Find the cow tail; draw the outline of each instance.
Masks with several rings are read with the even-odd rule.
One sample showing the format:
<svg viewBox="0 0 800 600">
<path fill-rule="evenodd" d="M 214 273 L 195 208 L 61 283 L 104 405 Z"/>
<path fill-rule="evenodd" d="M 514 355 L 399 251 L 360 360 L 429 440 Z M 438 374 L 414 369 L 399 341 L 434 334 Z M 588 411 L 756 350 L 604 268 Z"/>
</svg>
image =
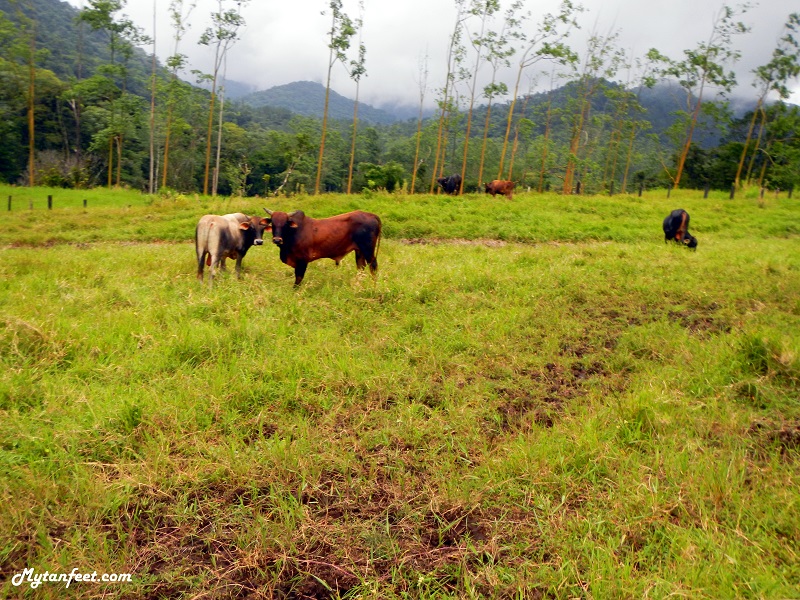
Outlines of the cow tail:
<svg viewBox="0 0 800 600">
<path fill-rule="evenodd" d="M 378 231 L 376 243 L 371 263 L 370 264 L 370 270 L 372 274 L 377 274 L 378 265 L 377 258 L 379 250 L 382 234 L 382 223 L 379 217 L 378 220 Z"/>
</svg>

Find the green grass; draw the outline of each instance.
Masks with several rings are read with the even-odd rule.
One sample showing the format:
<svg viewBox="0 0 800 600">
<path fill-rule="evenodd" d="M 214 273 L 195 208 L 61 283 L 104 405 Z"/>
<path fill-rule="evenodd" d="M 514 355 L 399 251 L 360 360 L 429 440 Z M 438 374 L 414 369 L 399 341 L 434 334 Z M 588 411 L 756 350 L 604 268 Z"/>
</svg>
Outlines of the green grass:
<svg viewBox="0 0 800 600">
<path fill-rule="evenodd" d="M 354 260 L 314 262 L 299 290 L 273 247 L 251 249 L 241 281 L 223 274 L 211 292 L 196 282 L 192 238 L 195 221 L 205 212 L 258 211 L 259 201 L 174 199 L 73 207 L 12 210 L 0 235 L 0 486 L 0 593 L 13 597 L 514 598 L 794 598 L 800 596 L 800 459 L 800 212 L 795 201 L 708 199 L 684 191 L 676 198 L 520 196 L 511 201 L 480 197 L 329 196 L 270 200 L 269 209 L 301 208 L 314 217 L 359 208 L 379 213 L 385 223 L 378 280 L 355 273 Z M 35 590 L 12 586 L 11 577 L 26 568 L 68 573 L 73 569 L 134 575 L 127 584 L 45 583 Z M 691 212 L 697 253 L 663 242 L 661 219 L 678 205 Z"/>
</svg>

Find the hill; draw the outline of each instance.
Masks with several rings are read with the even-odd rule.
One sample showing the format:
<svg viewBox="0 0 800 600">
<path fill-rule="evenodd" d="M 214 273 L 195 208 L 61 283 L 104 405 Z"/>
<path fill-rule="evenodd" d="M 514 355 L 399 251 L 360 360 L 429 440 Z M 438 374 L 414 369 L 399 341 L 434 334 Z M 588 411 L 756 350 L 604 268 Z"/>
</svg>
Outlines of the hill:
<svg viewBox="0 0 800 600">
<path fill-rule="evenodd" d="M 45 51 L 37 66 L 52 71 L 59 79 L 66 81 L 83 79 L 96 73 L 98 68 L 110 62 L 109 43 L 106 34 L 101 31 L 93 31 L 87 24 L 76 21 L 80 11 L 66 2 L 58 0 L 27 0 L 21 4 L 10 0 L 0 0 L 0 14 L 17 26 L 20 22 L 20 14 L 36 23 L 36 48 Z M 151 70 L 150 60 L 145 51 L 140 48 L 134 48 L 133 54 L 127 63 L 129 91 L 146 97 L 148 93 L 146 82 Z"/>
<path fill-rule="evenodd" d="M 285 108 L 301 115 L 321 118 L 324 110 L 325 88 L 322 84 L 309 81 L 299 81 L 248 94 L 241 97 L 240 101 L 255 107 L 268 106 Z M 329 118 L 344 121 L 352 120 L 354 111 L 354 102 L 331 89 L 329 99 Z M 384 110 L 359 102 L 358 116 L 360 121 L 367 122 L 378 125 L 388 125 L 402 119 Z"/>
</svg>

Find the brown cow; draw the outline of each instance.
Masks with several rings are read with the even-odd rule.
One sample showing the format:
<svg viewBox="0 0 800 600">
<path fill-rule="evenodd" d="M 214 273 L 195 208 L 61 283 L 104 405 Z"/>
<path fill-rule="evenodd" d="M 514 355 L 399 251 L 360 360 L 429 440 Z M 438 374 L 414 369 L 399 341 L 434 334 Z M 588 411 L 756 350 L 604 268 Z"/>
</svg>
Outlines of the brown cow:
<svg viewBox="0 0 800 600">
<path fill-rule="evenodd" d="M 367 212 L 356 211 L 321 219 L 308 218 L 300 209 L 288 214 L 281 211 L 265 210 L 270 216 L 274 244 L 280 247 L 280 261 L 295 269 L 295 286 L 299 286 L 303 279 L 308 263 L 323 258 L 333 259 L 338 265 L 343 257 L 354 251 L 357 268 L 362 271 L 369 263 L 371 274 L 375 276 L 378 268 L 377 255 L 382 225 L 379 216 Z"/>
<path fill-rule="evenodd" d="M 197 276 L 198 280 L 203 281 L 204 264 L 209 266 L 209 285 L 213 287 L 213 281 L 215 270 L 218 266 L 224 269 L 225 258 L 236 259 L 236 274 L 238 279 L 240 275 L 242 260 L 251 246 L 263 244 L 262 234 L 269 225 L 269 219 L 254 216 L 250 217 L 240 212 L 223 216 L 213 215 L 206 215 L 201 218 L 196 228 L 195 240 L 198 267 Z"/>
<path fill-rule="evenodd" d="M 512 199 L 512 195 L 515 184 L 511 181 L 505 180 L 493 180 L 492 182 L 484 184 L 486 193 L 492 194 L 493 198 L 497 194 L 504 194 L 508 199 Z"/>
</svg>

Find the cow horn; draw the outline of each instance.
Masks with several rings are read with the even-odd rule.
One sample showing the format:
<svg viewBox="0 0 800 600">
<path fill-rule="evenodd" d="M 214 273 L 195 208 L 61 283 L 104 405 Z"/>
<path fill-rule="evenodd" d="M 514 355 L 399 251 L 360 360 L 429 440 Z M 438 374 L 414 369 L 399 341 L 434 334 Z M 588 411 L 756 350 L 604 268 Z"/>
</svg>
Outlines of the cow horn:
<svg viewBox="0 0 800 600">
<path fill-rule="evenodd" d="M 268 209 L 264 207 L 265 212 L 270 216 L 272 215 L 272 211 L 271 211 Z"/>
</svg>

